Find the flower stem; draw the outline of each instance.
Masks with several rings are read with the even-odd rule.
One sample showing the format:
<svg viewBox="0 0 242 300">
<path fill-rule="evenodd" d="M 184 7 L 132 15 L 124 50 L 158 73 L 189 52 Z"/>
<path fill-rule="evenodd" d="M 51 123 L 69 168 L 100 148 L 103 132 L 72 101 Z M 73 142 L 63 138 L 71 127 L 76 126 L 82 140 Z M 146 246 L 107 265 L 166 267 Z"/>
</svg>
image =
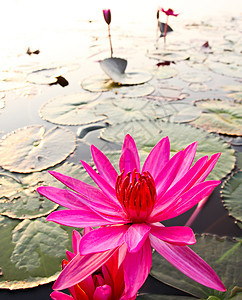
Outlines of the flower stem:
<svg viewBox="0 0 242 300">
<path fill-rule="evenodd" d="M 108 34 L 110 45 L 111 57 L 113 57 L 113 51 L 111 39 L 110 26 L 109 24 L 108 27 Z"/>
<path fill-rule="evenodd" d="M 192 214 L 189 219 L 186 223 L 185 226 L 191 226 L 195 220 L 202 209 L 203 207 L 206 203 L 210 195 L 207 196 L 202 200 L 199 202 L 196 208 Z"/>
<path fill-rule="evenodd" d="M 168 17 L 169 17 L 167 14 L 167 18 L 164 30 L 164 43 L 166 43 L 166 38 L 168 23 Z"/>
</svg>

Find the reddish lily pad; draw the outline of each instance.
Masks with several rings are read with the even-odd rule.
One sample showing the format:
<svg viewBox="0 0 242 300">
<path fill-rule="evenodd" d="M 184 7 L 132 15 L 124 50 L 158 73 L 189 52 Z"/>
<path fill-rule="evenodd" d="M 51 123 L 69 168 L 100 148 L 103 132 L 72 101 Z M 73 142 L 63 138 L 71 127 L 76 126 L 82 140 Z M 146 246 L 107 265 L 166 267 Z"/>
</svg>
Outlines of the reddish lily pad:
<svg viewBox="0 0 242 300">
<path fill-rule="evenodd" d="M 242 170 L 231 176 L 224 182 L 222 187 L 221 194 L 223 201 L 224 205 L 227 209 L 228 210 L 230 215 L 241 222 L 242 222 L 242 203 L 241 199 L 242 191 Z"/>
<path fill-rule="evenodd" d="M 0 238 L 2 242 L 0 246 L 1 255 L 0 258 L 0 263 L 3 275 L 0 278 L 0 288 L 7 289 L 20 289 L 33 287 L 51 282 L 55 280 L 61 270 L 61 263 L 67 249 L 71 249 L 71 242 L 72 228 L 66 227 L 50 222 L 46 222 L 45 218 L 38 218 L 34 220 L 29 220 L 27 219 L 21 222 L 0 215 Z"/>
<path fill-rule="evenodd" d="M 234 152 L 228 144 L 219 138 L 212 135 L 200 129 L 188 125 L 162 122 L 161 120 L 154 121 L 132 122 L 108 127 L 103 130 L 100 135 L 102 139 L 122 145 L 125 136 L 128 132 L 133 137 L 137 145 L 138 149 L 144 153 L 142 162 L 152 149 L 159 141 L 163 137 L 168 136 L 171 144 L 171 155 L 173 155 L 195 141 L 198 141 L 197 153 L 195 157 L 195 161 L 201 157 L 206 155 L 210 156 L 215 153 L 221 152 L 221 155 L 215 167 L 209 175 L 208 180 L 220 180 L 234 168 L 235 164 L 235 159 Z M 113 164 L 118 161 L 118 155 L 112 159 Z"/>
<path fill-rule="evenodd" d="M 45 133 L 45 127 L 40 125 L 34 125 L 28 127 L 20 128 L 10 133 L 1 139 L 0 144 L 0 166 L 5 169 L 9 170 L 13 172 L 26 173 L 34 172 L 44 170 L 61 162 L 75 150 L 76 142 L 74 134 L 67 129 L 60 127 L 55 127 Z"/>
<path fill-rule="evenodd" d="M 41 117 L 46 120 L 53 123 L 63 125 L 81 125 L 93 123 L 107 119 L 105 116 L 100 117 L 95 115 L 93 110 L 96 104 L 92 102 L 97 99 L 100 95 L 100 93 L 81 92 L 77 94 L 65 96 L 60 96 L 56 98 L 50 100 L 43 104 L 39 112 Z"/>
<path fill-rule="evenodd" d="M 227 238 L 220 238 L 216 236 L 208 235 L 197 236 L 197 243 L 190 247 L 199 255 L 215 270 L 227 289 L 225 293 L 220 292 L 206 287 L 192 280 L 179 271 L 163 258 L 156 251 L 153 255 L 153 260 L 152 264 L 151 275 L 163 282 L 190 293 L 199 298 L 206 299 L 230 299 L 235 287 L 235 286 L 242 287 L 242 282 L 240 274 L 241 270 L 241 249 L 242 245 L 241 242 Z M 239 298 L 231 298 L 235 300 Z M 239 294 L 239 289 L 237 294 Z"/>
<path fill-rule="evenodd" d="M 195 102 L 196 106 L 203 110 L 203 112 L 199 118 L 192 123 L 194 125 L 197 127 L 202 128 L 210 132 L 216 132 L 231 135 L 242 135 L 242 105 L 239 103 L 234 103 L 222 101 L 218 99 L 214 100 L 206 99 L 208 100 L 200 100 Z"/>
</svg>

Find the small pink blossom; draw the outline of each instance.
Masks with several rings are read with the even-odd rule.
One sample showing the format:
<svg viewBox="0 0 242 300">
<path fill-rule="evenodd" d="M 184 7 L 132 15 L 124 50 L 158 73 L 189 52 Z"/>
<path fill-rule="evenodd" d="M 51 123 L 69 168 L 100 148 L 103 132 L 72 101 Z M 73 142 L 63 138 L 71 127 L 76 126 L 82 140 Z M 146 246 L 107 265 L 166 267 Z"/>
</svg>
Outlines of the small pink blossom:
<svg viewBox="0 0 242 300">
<path fill-rule="evenodd" d="M 84 279 L 73 286 L 68 286 L 71 296 L 70 296 L 57 290 L 51 293 L 51 298 L 54 300 L 105 300 L 113 299 L 122 300 L 135 300 L 136 295 L 131 298 L 127 298 L 124 291 L 125 284 L 124 283 L 124 274 L 122 262 L 123 258 L 122 254 L 125 247 L 120 247 L 118 251 L 115 251 L 109 258 L 109 255 L 104 259 L 105 263 L 92 273 L 92 269 L 90 267 L 85 269 Z M 73 268 L 73 262 L 77 256 L 83 269 L 92 263 L 93 257 L 89 255 L 88 257 L 80 256 L 79 251 L 79 245 L 82 238 L 80 234 L 74 229 L 72 238 L 73 248 L 73 253 L 69 251 L 66 252 L 67 260 L 63 259 L 62 266 L 63 270 L 56 281 L 53 287 L 55 290 L 61 282 L 68 282 L 69 278 L 65 276 L 66 265 L 67 266 L 72 269 L 73 274 L 75 273 L 76 269 L 75 263 Z M 93 229 L 87 228 L 84 232 L 84 235 Z M 99 259 L 97 256 L 95 259 Z M 82 270 L 82 276 L 84 273 Z"/>
<path fill-rule="evenodd" d="M 163 8 L 161 9 L 163 13 L 164 12 L 167 16 L 174 16 L 176 17 L 180 14 L 175 14 L 173 10 L 169 8 L 168 10 L 164 10 Z"/>
<path fill-rule="evenodd" d="M 105 10 L 103 10 L 103 15 L 105 20 L 108 25 L 111 23 L 111 10 L 109 9 Z"/>
<path fill-rule="evenodd" d="M 118 174 L 106 156 L 94 146 L 91 147 L 92 154 L 98 173 L 90 166 L 86 162 L 82 161 L 83 166 L 100 189 L 70 177 L 53 171 L 49 172 L 73 191 L 52 187 L 38 187 L 38 192 L 53 201 L 69 209 L 65 210 L 52 212 L 46 219 L 63 225 L 77 227 L 101 226 L 86 234 L 80 242 L 79 249 L 81 255 L 90 255 L 94 253 L 105 253 L 121 247 L 126 247 L 123 263 L 124 272 L 125 290 L 127 297 L 133 298 L 137 291 L 143 284 L 149 274 L 152 262 L 152 247 L 174 266 L 186 275 L 196 281 L 211 288 L 222 291 L 226 290 L 224 286 L 212 268 L 187 246 L 196 243 L 194 234 L 191 228 L 184 226 L 165 227 L 161 222 L 175 217 L 187 211 L 210 194 L 221 181 L 204 181 L 218 160 L 220 153 L 212 155 L 210 159 L 206 156 L 199 159 L 193 166 L 192 164 L 196 153 L 197 141 L 170 157 L 170 145 L 168 137 L 163 138 L 151 151 L 141 170 L 138 151 L 134 141 L 130 135 L 126 135 L 122 149 L 119 163 L 120 173 Z M 77 278 L 72 276 L 73 269 L 68 268 L 69 264 L 64 269 L 70 278 L 73 286 L 83 279 L 83 274 L 79 272 Z M 58 286 L 64 288 L 69 287 L 63 283 Z M 96 261 L 96 268 L 100 267 L 100 262 Z"/>
</svg>

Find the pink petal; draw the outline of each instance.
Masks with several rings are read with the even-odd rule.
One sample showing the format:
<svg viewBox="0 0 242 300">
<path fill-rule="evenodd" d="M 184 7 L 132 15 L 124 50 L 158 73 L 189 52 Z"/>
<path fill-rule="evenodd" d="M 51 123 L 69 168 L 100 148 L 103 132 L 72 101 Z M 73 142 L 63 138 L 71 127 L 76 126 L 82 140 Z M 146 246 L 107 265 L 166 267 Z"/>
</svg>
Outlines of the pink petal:
<svg viewBox="0 0 242 300">
<path fill-rule="evenodd" d="M 150 228 L 150 226 L 149 226 L 144 223 L 139 223 L 141 224 L 132 224 L 128 229 L 125 234 L 125 241 L 128 247 L 128 251 L 132 253 L 139 251 L 140 249 L 143 245 L 149 234 Z"/>
<path fill-rule="evenodd" d="M 115 188 L 115 186 L 116 180 L 118 175 L 116 171 L 106 156 L 98 149 L 94 146 L 92 144 L 91 148 L 93 159 L 99 173 L 102 178 L 108 182 L 109 182 L 112 187 Z"/>
<path fill-rule="evenodd" d="M 190 245 L 196 243 L 196 240 L 193 232 L 191 228 L 183 226 L 164 227 L 159 223 L 156 225 L 152 225 L 151 228 L 150 234 L 151 234 L 159 239 L 172 244 L 181 246 Z"/>
<path fill-rule="evenodd" d="M 112 295 L 112 290 L 110 286 L 108 285 L 104 285 L 102 286 L 98 286 L 95 291 L 93 296 L 93 300 L 107 300 L 111 299 Z"/>
<path fill-rule="evenodd" d="M 219 158 L 221 154 L 222 153 L 217 153 L 213 155 L 212 155 L 210 159 L 204 167 L 201 173 L 202 173 L 199 179 L 198 178 L 198 182 L 200 182 L 206 179 L 206 178 L 210 172 L 211 172 Z"/>
<path fill-rule="evenodd" d="M 190 145 L 184 150 L 183 149 L 184 154 L 184 158 L 182 163 L 180 167 L 176 177 L 172 184 L 172 186 L 184 176 L 190 168 L 195 156 L 197 148 L 197 142 L 195 142 Z"/>
<path fill-rule="evenodd" d="M 146 240 L 143 246 L 138 252 L 132 253 L 127 252 L 127 254 L 123 263 L 124 270 L 125 288 L 125 293 L 128 299 L 136 296 L 137 292 L 143 284 L 147 278 L 149 274 L 152 262 L 152 255 L 150 243 L 149 239 L 146 239 Z"/>
<path fill-rule="evenodd" d="M 99 215 L 91 211 L 81 209 L 78 210 L 67 210 L 55 211 L 50 214 L 47 218 L 47 221 L 52 221 L 57 223 L 63 225 L 74 227 L 78 227 L 82 228 L 83 227 L 108 225 L 113 224 L 118 224 L 123 222 L 123 219 L 113 217 L 108 220 L 103 218 Z"/>
<path fill-rule="evenodd" d="M 84 257 L 78 254 L 67 264 L 60 274 L 53 286 L 53 290 L 60 290 L 68 288 L 73 286 L 81 281 L 85 279 L 94 272 L 108 260 L 118 249 L 117 248 L 109 251 L 99 253 L 91 254 L 84 256 Z"/>
<path fill-rule="evenodd" d="M 103 194 L 98 194 L 99 198 L 95 197 L 92 199 L 88 199 L 81 195 L 75 193 L 69 190 L 64 190 L 59 188 L 53 187 L 38 187 L 38 192 L 52 201 L 67 208 L 72 209 L 81 209 L 83 208 L 88 210 L 90 209 L 98 214 L 111 215 L 117 216 L 117 214 L 125 216 L 124 212 L 117 206 L 112 202 Z"/>
<path fill-rule="evenodd" d="M 77 254 L 79 251 L 79 245 L 82 238 L 80 234 L 77 230 L 73 230 L 72 237 L 72 245 L 74 254 Z"/>
<path fill-rule="evenodd" d="M 169 243 L 164 242 L 158 239 L 154 236 L 150 234 L 151 246 L 157 250 L 160 254 L 174 266 L 183 273 L 192 279 L 208 287 L 221 291 L 227 291 L 217 275 L 211 267 L 199 256 L 194 252 L 187 246 L 179 246 L 173 245 Z"/>
<path fill-rule="evenodd" d="M 132 137 L 128 134 L 127 134 L 124 141 L 121 153 L 119 164 L 120 171 L 121 173 L 124 168 L 124 174 L 125 176 L 127 172 L 131 171 L 131 172 L 135 169 L 138 171 L 136 172 L 140 172 L 140 162 L 137 148 L 135 143 Z"/>
<path fill-rule="evenodd" d="M 176 217 L 177 216 L 187 211 L 193 207 L 195 205 L 202 200 L 208 195 L 210 195 L 210 194 L 214 188 L 220 184 L 220 181 L 207 181 L 199 184 L 194 187 L 187 192 L 183 194 L 180 198 L 175 210 L 173 211 L 169 217 L 170 218 Z"/>
<path fill-rule="evenodd" d="M 51 299 L 56 300 L 71 300 L 75 299 L 73 297 L 58 291 L 55 291 L 50 294 Z"/>
<path fill-rule="evenodd" d="M 161 170 L 167 163 L 169 161 L 170 151 L 170 147 L 169 138 L 165 137 L 157 143 L 148 156 L 143 166 L 142 172 L 147 171 L 149 171 L 153 178 L 155 179 Z"/>
<path fill-rule="evenodd" d="M 66 253 L 67 259 L 68 261 L 72 260 L 75 256 L 76 254 L 73 253 L 67 250 Z"/>
<path fill-rule="evenodd" d="M 183 159 L 184 153 L 183 155 L 183 151 L 179 151 L 181 152 L 176 153 L 168 162 L 160 172 L 158 176 L 157 176 L 155 180 L 157 195 L 158 200 L 170 186 L 175 178 L 177 173 L 179 169 L 179 167 Z"/>
<path fill-rule="evenodd" d="M 116 193 L 114 188 L 111 186 L 98 174 L 86 163 L 83 161 L 81 161 L 84 167 L 90 176 L 95 182 L 107 197 L 116 204 L 120 207 L 122 207 L 121 206 L 116 197 Z"/>
<path fill-rule="evenodd" d="M 115 226 L 103 227 L 93 230 L 83 237 L 79 247 L 79 252 L 83 255 L 85 255 L 91 253 L 100 252 L 112 249 L 116 247 L 121 245 L 125 240 L 124 238 L 125 234 L 129 227 L 128 225 L 122 225 L 120 226 Z"/>
<path fill-rule="evenodd" d="M 116 198 L 114 202 L 110 201 L 111 199 L 107 198 L 99 189 L 95 187 L 85 183 L 77 179 L 58 173 L 54 171 L 49 171 L 49 173 L 68 187 L 81 195 L 85 198 L 91 200 L 96 199 L 94 200 L 98 203 L 103 203 L 104 205 L 104 201 L 107 205 L 110 203 L 109 205 L 115 206 L 113 207 L 120 207 L 120 205 L 118 202 L 118 206 L 117 205 L 116 206 L 117 202 Z"/>
</svg>

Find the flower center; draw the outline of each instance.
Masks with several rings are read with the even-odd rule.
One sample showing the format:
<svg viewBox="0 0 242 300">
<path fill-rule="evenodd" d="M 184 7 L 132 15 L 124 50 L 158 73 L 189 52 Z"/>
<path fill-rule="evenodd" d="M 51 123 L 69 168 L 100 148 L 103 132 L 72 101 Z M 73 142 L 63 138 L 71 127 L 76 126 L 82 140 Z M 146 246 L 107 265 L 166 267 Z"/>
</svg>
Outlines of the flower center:
<svg viewBox="0 0 242 300">
<path fill-rule="evenodd" d="M 131 221 L 135 223 L 140 223 L 144 221 L 148 217 L 152 210 L 156 199 L 156 191 L 154 179 L 148 171 L 141 174 L 134 169 L 132 172 L 128 172 L 124 177 L 124 171 L 117 177 L 115 189 L 117 198 Z"/>
</svg>

